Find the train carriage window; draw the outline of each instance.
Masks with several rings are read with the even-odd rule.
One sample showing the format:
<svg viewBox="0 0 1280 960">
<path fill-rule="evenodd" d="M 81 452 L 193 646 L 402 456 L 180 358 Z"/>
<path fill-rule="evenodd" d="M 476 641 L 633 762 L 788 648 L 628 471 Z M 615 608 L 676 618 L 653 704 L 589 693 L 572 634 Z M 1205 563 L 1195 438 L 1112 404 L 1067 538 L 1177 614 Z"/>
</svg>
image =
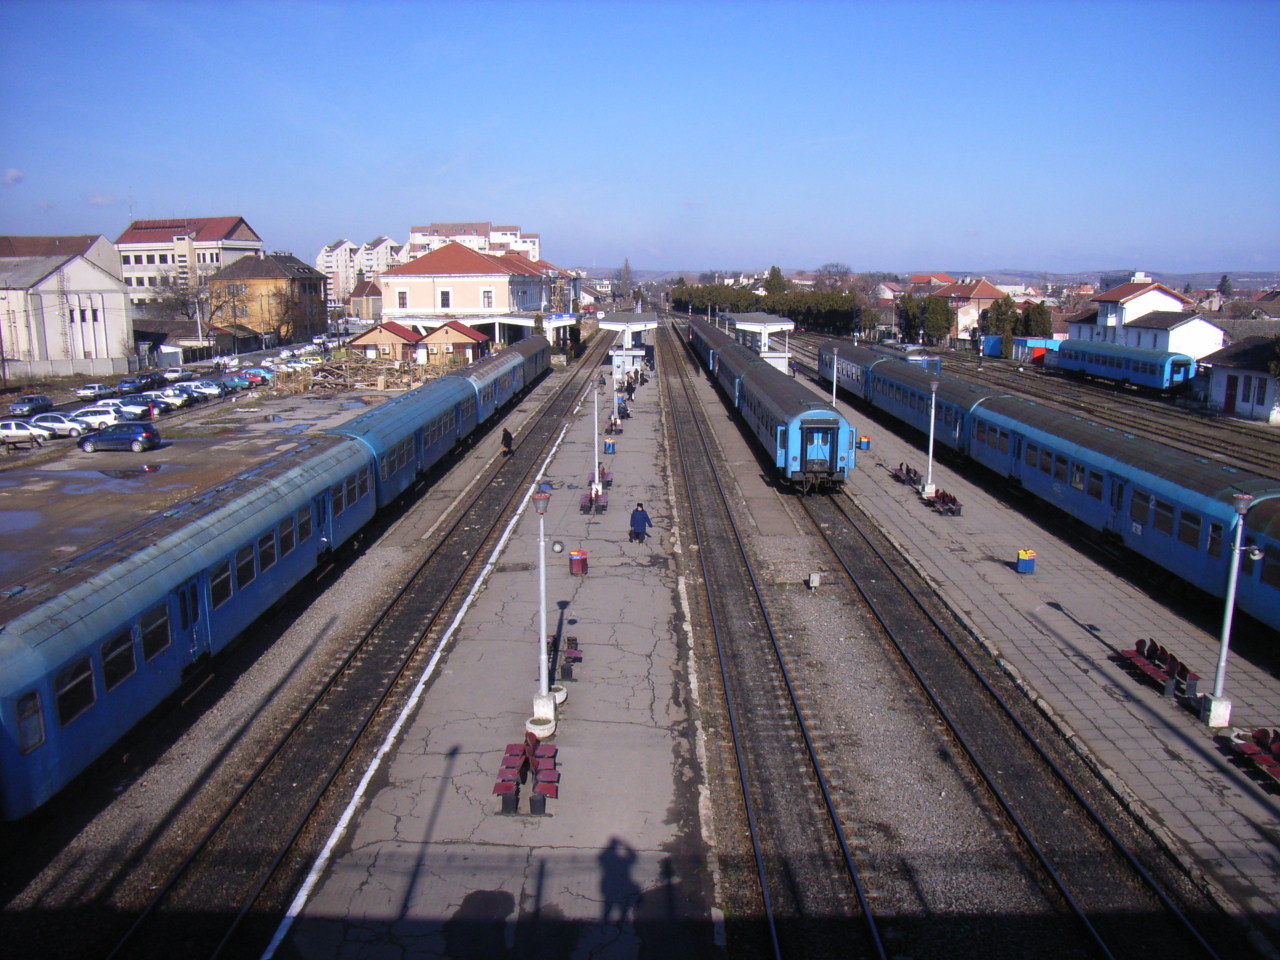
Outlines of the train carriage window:
<svg viewBox="0 0 1280 960">
<path fill-rule="evenodd" d="M 210 574 L 210 586 L 212 606 L 216 609 L 228 601 L 232 595 L 231 565 L 228 559 L 212 567 Z"/>
<path fill-rule="evenodd" d="M 1136 492 L 1132 495 L 1130 507 L 1130 515 L 1131 519 L 1140 524 L 1145 524 L 1149 521 L 1150 509 L 1150 497 L 1147 493 Z"/>
<path fill-rule="evenodd" d="M 335 485 L 331 488 L 332 510 L 334 519 L 340 516 L 344 512 L 346 504 L 344 498 L 344 485 L 340 483 Z"/>
<path fill-rule="evenodd" d="M 981 443 L 985 443 L 986 437 L 986 424 L 981 421 L 975 421 L 973 435 L 976 442 Z"/>
<path fill-rule="evenodd" d="M 136 662 L 131 629 L 126 629 L 103 644 L 101 650 L 105 690 L 110 692 L 136 671 Z"/>
<path fill-rule="evenodd" d="M 1067 478 L 1067 461 L 1065 457 L 1054 455 L 1054 471 L 1053 475 L 1056 482 L 1066 482 Z"/>
<path fill-rule="evenodd" d="M 1025 465 L 1032 468 L 1037 466 L 1039 458 L 1039 449 L 1037 445 L 1033 444 L 1027 444 L 1025 452 Z"/>
<path fill-rule="evenodd" d="M 1003 454 L 1008 454 L 1009 450 L 1009 441 L 1010 439 L 1008 431 L 1001 430 L 999 433 L 999 438 L 998 449 Z"/>
<path fill-rule="evenodd" d="M 1103 478 L 1101 474 L 1095 471 L 1090 470 L 1088 473 L 1087 486 L 1087 495 L 1099 501 L 1103 500 Z"/>
<path fill-rule="evenodd" d="M 88 710 L 97 699 L 89 657 L 85 657 L 55 675 L 54 684 L 56 710 L 60 725 L 64 727 Z"/>
<path fill-rule="evenodd" d="M 1273 587 L 1280 587 L 1280 550 L 1273 546 L 1267 546 L 1264 551 L 1260 578 L 1263 583 Z"/>
<path fill-rule="evenodd" d="M 1254 539 L 1246 536 L 1242 545 L 1244 549 L 1240 555 L 1240 574 L 1244 576 L 1252 576 L 1255 564 L 1250 554 L 1250 548 L 1256 546 Z"/>
<path fill-rule="evenodd" d="M 307 506 L 300 509 L 297 514 L 298 542 L 306 542 L 312 536 L 312 514 L 311 507 Z"/>
<path fill-rule="evenodd" d="M 252 545 L 247 545 L 239 550 L 236 555 L 236 581 L 237 589 L 244 590 L 254 579 L 256 575 L 254 560 L 254 553 Z"/>
<path fill-rule="evenodd" d="M 295 549 L 294 525 L 293 518 L 289 518 L 282 522 L 277 529 L 279 539 L 280 551 L 281 557 L 286 556 Z"/>
<path fill-rule="evenodd" d="M 143 614 L 141 621 L 141 631 L 142 651 L 144 659 L 149 662 L 170 646 L 171 638 L 167 606 L 162 603 Z"/>
<path fill-rule="evenodd" d="M 1079 464 L 1073 463 L 1070 466 L 1070 484 L 1073 489 L 1084 491 L 1085 470 L 1083 466 Z"/>
<path fill-rule="evenodd" d="M 1053 454 L 1048 449 L 1042 449 L 1040 455 L 1040 462 L 1039 467 L 1040 471 L 1048 475 L 1052 475 Z"/>
<path fill-rule="evenodd" d="M 17 734 L 18 748 L 22 754 L 30 753 L 45 742 L 45 734 L 43 716 L 41 709 L 39 693 L 32 691 L 19 698 L 16 705 Z"/>
<path fill-rule="evenodd" d="M 258 544 L 259 562 L 260 570 L 264 572 L 274 566 L 276 559 L 276 547 L 274 531 L 270 531 L 259 538 Z"/>
<path fill-rule="evenodd" d="M 1174 509 L 1172 504 L 1157 499 L 1155 503 L 1155 514 L 1154 523 L 1157 530 L 1166 534 L 1172 535 L 1174 531 Z"/>
<path fill-rule="evenodd" d="M 358 500 L 357 489 L 357 476 L 354 474 L 347 478 L 346 483 L 345 498 L 348 505 L 352 505 Z"/>
<path fill-rule="evenodd" d="M 1201 518 L 1198 514 L 1183 510 L 1178 519 L 1178 530 L 1177 537 L 1179 541 L 1193 548 L 1199 549 L 1202 524 Z"/>
<path fill-rule="evenodd" d="M 1220 523 L 1211 522 L 1209 526 L 1209 531 L 1207 547 L 1207 552 L 1210 557 L 1221 557 L 1223 548 L 1223 527 Z"/>
</svg>

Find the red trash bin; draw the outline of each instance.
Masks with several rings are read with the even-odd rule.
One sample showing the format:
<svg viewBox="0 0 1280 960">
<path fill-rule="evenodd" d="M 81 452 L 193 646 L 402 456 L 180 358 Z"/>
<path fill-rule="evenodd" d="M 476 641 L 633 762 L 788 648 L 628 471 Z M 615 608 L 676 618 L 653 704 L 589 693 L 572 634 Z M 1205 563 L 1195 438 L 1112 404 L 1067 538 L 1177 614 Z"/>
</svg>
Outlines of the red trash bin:
<svg viewBox="0 0 1280 960">
<path fill-rule="evenodd" d="M 571 575 L 586 575 L 588 571 L 588 556 L 586 551 L 576 550 L 569 552 L 570 568 Z"/>
</svg>

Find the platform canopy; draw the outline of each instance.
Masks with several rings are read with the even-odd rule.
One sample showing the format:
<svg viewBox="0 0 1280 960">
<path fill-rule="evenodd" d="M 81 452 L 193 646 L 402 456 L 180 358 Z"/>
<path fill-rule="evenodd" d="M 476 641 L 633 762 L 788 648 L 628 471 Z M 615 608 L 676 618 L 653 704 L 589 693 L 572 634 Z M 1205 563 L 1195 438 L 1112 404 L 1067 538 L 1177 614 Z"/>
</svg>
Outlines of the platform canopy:
<svg viewBox="0 0 1280 960">
<path fill-rule="evenodd" d="M 608 330 L 619 332 L 623 335 L 618 342 L 624 347 L 631 347 L 635 342 L 635 337 L 647 331 L 655 329 L 659 324 L 657 312 L 643 312 L 641 313 L 613 313 L 608 318 L 599 320 L 599 329 Z"/>
<path fill-rule="evenodd" d="M 523 328 L 531 333 L 538 325 L 533 315 L 518 315 L 512 314 L 458 318 L 431 316 L 402 318 L 396 322 L 424 334 L 442 325 L 449 319 L 458 319 L 470 327 L 489 333 L 495 344 L 505 345 L 514 341 L 505 329 L 504 325 Z M 572 326 L 578 322 L 578 317 L 573 313 L 544 315 L 544 325 L 549 339 L 555 341 L 555 331 Z"/>
<path fill-rule="evenodd" d="M 762 353 L 770 351 L 769 339 L 771 334 L 781 332 L 788 333 L 794 330 L 795 325 L 793 321 L 787 318 L 761 312 L 731 313 L 723 314 L 734 326 L 738 340 Z"/>
</svg>

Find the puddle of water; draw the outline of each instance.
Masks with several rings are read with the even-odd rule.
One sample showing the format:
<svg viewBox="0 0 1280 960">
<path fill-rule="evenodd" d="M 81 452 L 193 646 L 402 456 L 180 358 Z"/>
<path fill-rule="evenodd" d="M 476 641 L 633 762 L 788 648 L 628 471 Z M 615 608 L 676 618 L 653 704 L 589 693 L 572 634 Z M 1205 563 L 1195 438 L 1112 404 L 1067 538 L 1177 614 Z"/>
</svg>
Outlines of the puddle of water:
<svg viewBox="0 0 1280 960">
<path fill-rule="evenodd" d="M 10 534 L 31 529 L 39 525 L 40 521 L 39 511 L 19 510 L 0 511 L 0 532 Z"/>
</svg>

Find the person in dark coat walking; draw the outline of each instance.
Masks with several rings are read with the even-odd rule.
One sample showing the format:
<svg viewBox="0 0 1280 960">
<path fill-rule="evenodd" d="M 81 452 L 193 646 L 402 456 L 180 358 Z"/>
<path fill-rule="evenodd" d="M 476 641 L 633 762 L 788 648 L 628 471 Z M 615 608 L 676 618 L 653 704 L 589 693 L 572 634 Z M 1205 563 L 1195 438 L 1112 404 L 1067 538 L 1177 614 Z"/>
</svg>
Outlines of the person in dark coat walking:
<svg viewBox="0 0 1280 960">
<path fill-rule="evenodd" d="M 513 437 L 509 430 L 504 427 L 502 431 L 502 456 L 507 457 L 512 455 Z"/>
<path fill-rule="evenodd" d="M 638 503 L 630 516 L 630 525 L 629 542 L 635 542 L 644 543 L 647 531 L 653 524 L 642 503 Z"/>
</svg>

